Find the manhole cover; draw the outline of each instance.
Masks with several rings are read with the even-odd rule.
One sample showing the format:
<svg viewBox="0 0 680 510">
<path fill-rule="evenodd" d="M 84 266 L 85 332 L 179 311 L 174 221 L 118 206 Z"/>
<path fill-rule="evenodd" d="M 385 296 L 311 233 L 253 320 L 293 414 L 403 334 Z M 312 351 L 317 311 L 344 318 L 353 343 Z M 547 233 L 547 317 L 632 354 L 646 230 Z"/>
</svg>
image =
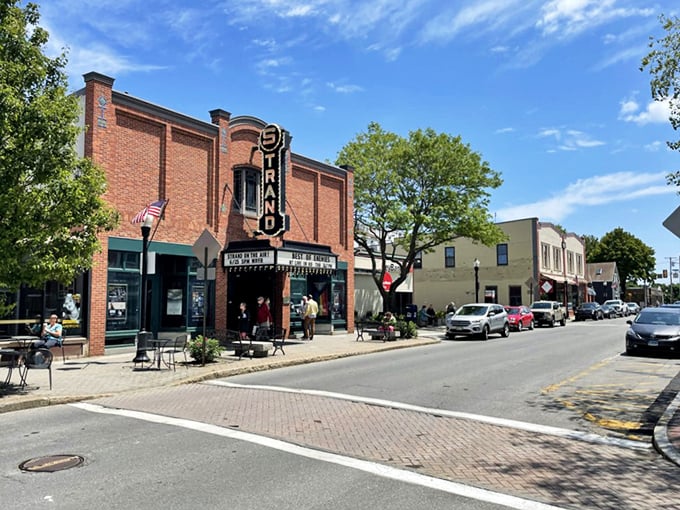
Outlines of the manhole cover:
<svg viewBox="0 0 680 510">
<path fill-rule="evenodd" d="M 53 455 L 51 456 L 39 457 L 25 461 L 19 465 L 19 469 L 24 471 L 39 472 L 53 472 L 67 469 L 78 466 L 84 462 L 84 458 L 77 455 Z"/>
</svg>

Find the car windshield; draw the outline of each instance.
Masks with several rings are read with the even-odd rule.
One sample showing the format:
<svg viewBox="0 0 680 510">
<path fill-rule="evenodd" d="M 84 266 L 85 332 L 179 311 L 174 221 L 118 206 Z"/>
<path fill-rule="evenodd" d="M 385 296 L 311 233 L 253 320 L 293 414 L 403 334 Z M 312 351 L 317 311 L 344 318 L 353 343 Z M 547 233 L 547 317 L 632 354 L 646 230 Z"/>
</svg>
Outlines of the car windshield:
<svg viewBox="0 0 680 510">
<path fill-rule="evenodd" d="M 486 314 L 489 308 L 486 306 L 465 305 L 459 309 L 456 315 L 469 316 L 482 316 Z"/>
<path fill-rule="evenodd" d="M 606 301 L 605 304 L 608 305 L 617 305 L 620 303 L 617 301 Z"/>
<path fill-rule="evenodd" d="M 551 303 L 533 303 L 531 307 L 531 308 L 540 309 L 549 309 L 552 307 Z"/>
<path fill-rule="evenodd" d="M 633 323 L 640 324 L 671 325 L 676 326 L 680 325 L 680 313 L 668 313 L 656 311 L 646 311 L 642 310 Z"/>
<path fill-rule="evenodd" d="M 506 307 L 505 309 L 508 314 L 513 315 L 517 315 L 521 313 L 521 309 L 518 307 Z"/>
<path fill-rule="evenodd" d="M 596 307 L 595 303 L 584 303 L 580 305 L 580 308 L 584 309 L 587 308 L 594 308 Z"/>
</svg>

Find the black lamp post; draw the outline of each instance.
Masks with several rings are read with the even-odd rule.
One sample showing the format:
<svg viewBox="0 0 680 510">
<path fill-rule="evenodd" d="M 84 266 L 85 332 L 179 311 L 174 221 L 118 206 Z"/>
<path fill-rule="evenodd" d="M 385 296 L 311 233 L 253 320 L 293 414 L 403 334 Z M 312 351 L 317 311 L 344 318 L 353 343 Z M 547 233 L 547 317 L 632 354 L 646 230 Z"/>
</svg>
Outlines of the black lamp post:
<svg viewBox="0 0 680 510">
<path fill-rule="evenodd" d="M 148 334 L 146 330 L 147 304 L 147 290 L 148 268 L 148 251 L 149 237 L 153 220 L 153 215 L 147 214 L 141 226 L 142 242 L 142 265 L 141 288 L 140 292 L 141 296 L 141 301 L 140 310 L 141 314 L 140 319 L 140 330 L 137 336 L 137 351 L 133 363 L 145 363 L 150 361 L 147 351 L 148 347 L 147 342 L 147 338 Z"/>
<path fill-rule="evenodd" d="M 474 264 L 475 286 L 475 302 L 479 304 L 479 291 L 480 287 L 479 282 L 479 271 L 480 261 L 476 258 L 475 257 Z"/>
<path fill-rule="evenodd" d="M 563 263 L 564 285 L 564 304 L 565 310 L 568 314 L 568 282 L 567 278 L 566 257 L 566 246 L 567 248 L 566 240 L 563 238 L 561 245 L 563 252 Z"/>
</svg>

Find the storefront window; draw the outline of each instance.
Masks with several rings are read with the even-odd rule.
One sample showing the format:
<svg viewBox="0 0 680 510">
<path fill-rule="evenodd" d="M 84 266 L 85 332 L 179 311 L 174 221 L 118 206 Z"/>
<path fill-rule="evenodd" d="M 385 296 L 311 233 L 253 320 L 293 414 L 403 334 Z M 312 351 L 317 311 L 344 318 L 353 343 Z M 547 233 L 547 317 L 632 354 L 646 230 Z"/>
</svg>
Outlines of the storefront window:
<svg viewBox="0 0 680 510">
<path fill-rule="evenodd" d="M 108 256 L 109 265 L 107 295 L 107 307 L 106 328 L 107 332 L 120 331 L 133 331 L 139 329 L 139 321 L 138 312 L 140 305 L 139 253 L 110 250 Z"/>
</svg>

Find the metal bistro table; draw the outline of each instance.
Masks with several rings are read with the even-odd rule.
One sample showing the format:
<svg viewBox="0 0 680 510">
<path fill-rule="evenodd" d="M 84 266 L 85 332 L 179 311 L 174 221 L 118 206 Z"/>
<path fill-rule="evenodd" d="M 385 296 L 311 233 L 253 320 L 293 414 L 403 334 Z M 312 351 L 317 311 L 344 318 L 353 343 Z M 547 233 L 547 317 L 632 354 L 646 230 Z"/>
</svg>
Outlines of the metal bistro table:
<svg viewBox="0 0 680 510">
<path fill-rule="evenodd" d="M 14 349 L 0 349 L 0 367 L 7 368 L 8 372 L 3 385 L 6 386 L 10 383 L 13 370 L 16 369 L 20 371 L 20 375 L 21 377 L 20 363 L 22 352 Z"/>
<path fill-rule="evenodd" d="M 16 336 L 11 336 L 9 340 L 16 342 L 20 351 L 28 351 L 32 343 L 41 339 L 34 335 L 18 335 Z"/>
<path fill-rule="evenodd" d="M 154 359 L 151 364 L 153 367 L 154 361 L 158 370 L 162 369 L 161 368 L 162 353 L 163 349 L 171 340 L 169 339 L 147 339 L 147 343 L 153 347 Z"/>
</svg>

